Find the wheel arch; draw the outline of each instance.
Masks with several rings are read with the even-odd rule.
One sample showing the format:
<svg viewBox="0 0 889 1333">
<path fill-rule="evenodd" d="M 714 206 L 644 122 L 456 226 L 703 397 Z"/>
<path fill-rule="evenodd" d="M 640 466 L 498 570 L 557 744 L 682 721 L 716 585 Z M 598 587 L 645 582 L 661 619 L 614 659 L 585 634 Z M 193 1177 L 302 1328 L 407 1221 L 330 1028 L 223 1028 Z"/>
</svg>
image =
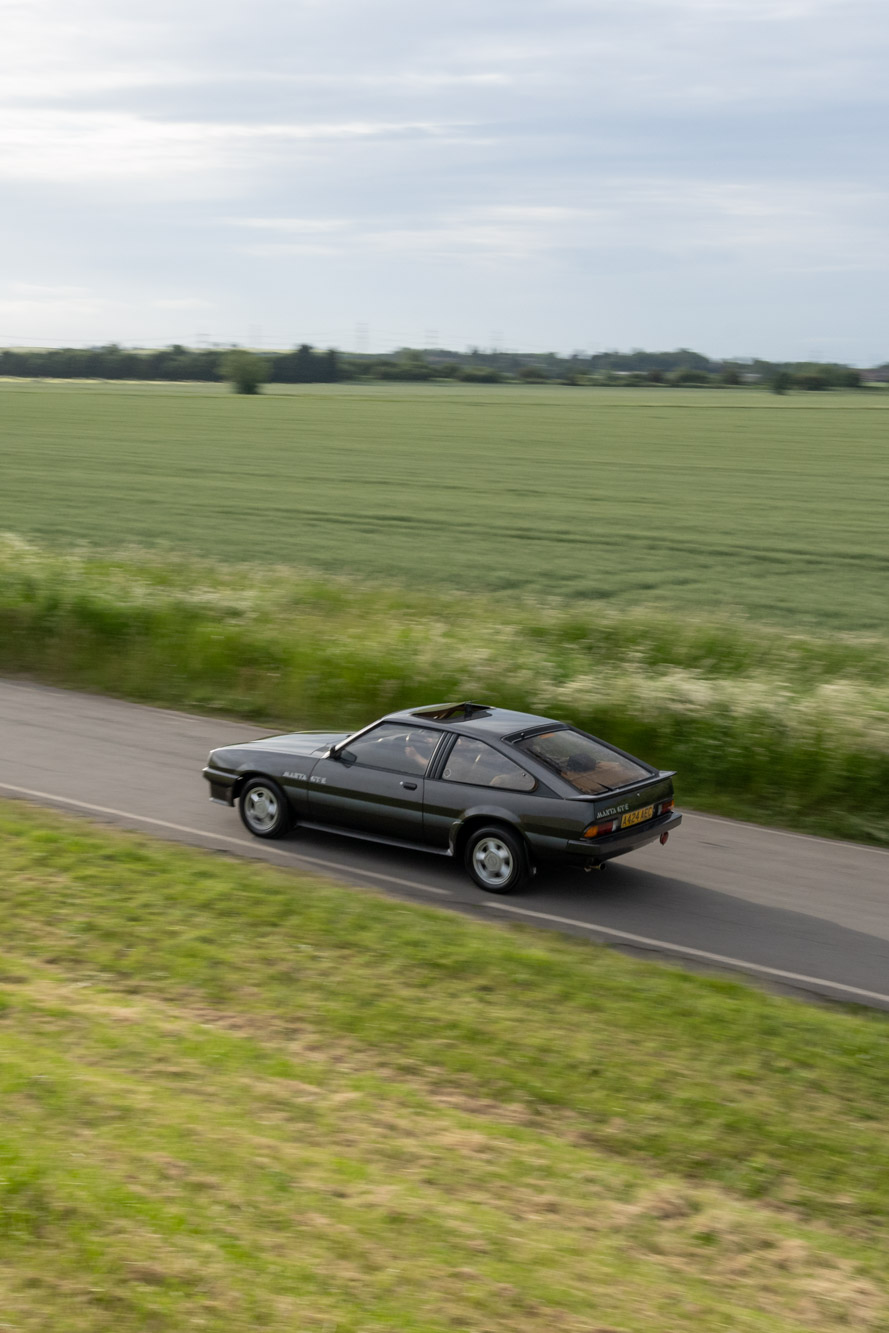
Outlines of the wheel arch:
<svg viewBox="0 0 889 1333">
<path fill-rule="evenodd" d="M 510 812 L 500 807 L 473 808 L 452 826 L 449 839 L 451 852 L 455 859 L 462 859 L 467 841 L 474 829 L 488 825 L 499 824 L 504 826 L 519 838 L 525 850 L 529 865 L 533 865 L 533 858 L 530 846 L 519 819 Z"/>
<path fill-rule="evenodd" d="M 237 778 L 231 787 L 233 802 L 237 802 L 246 783 L 254 779 L 259 779 L 274 783 L 284 794 L 290 804 L 290 799 L 286 788 L 278 776 L 259 770 L 252 769 L 238 774 Z"/>
</svg>

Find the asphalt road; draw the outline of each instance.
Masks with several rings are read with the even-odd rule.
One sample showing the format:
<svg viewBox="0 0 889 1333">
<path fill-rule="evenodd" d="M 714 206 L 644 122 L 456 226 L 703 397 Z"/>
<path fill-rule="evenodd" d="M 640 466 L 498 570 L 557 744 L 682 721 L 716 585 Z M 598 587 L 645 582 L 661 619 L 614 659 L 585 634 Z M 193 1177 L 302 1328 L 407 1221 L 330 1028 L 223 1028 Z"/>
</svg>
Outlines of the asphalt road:
<svg viewBox="0 0 889 1333">
<path fill-rule="evenodd" d="M 657 844 L 592 874 L 567 871 L 540 873 L 521 896 L 502 900 L 479 891 L 450 860 L 297 829 L 280 843 L 264 844 L 248 836 L 234 811 L 210 803 L 200 771 L 210 747 L 267 734 L 267 730 L 25 683 L 0 681 L 0 797 L 23 799 L 177 841 L 299 869 L 493 920 L 519 921 L 609 943 L 635 953 L 658 954 L 706 970 L 746 972 L 768 986 L 889 1009 L 889 852 L 686 812 L 683 824 L 664 849 Z"/>
</svg>

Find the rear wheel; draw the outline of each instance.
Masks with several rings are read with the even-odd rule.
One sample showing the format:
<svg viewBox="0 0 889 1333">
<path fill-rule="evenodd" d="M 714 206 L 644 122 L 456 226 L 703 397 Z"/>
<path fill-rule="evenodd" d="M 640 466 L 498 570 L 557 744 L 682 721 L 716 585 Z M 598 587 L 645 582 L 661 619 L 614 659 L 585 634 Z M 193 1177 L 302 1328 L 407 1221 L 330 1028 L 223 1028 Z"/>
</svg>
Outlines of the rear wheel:
<svg viewBox="0 0 889 1333">
<path fill-rule="evenodd" d="M 488 892 L 498 894 L 513 893 L 523 886 L 529 876 L 528 858 L 522 839 L 502 825 L 490 825 L 473 830 L 466 843 L 464 858 L 465 869 L 479 887 Z"/>
<path fill-rule="evenodd" d="M 268 778 L 253 778 L 244 785 L 239 798 L 239 812 L 243 823 L 250 833 L 259 838 L 274 839 L 283 836 L 292 823 L 290 808 L 286 797 L 280 787 Z"/>
</svg>

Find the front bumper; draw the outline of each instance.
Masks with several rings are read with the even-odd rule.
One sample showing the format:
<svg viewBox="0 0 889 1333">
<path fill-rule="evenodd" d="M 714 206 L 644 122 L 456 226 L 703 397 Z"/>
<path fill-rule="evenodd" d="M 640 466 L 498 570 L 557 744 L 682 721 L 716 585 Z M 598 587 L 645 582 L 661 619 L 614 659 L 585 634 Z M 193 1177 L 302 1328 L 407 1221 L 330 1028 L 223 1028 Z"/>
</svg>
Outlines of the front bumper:
<svg viewBox="0 0 889 1333">
<path fill-rule="evenodd" d="M 234 806 L 234 787 L 239 775 L 236 773 L 209 767 L 205 767 L 202 771 L 203 776 L 210 785 L 210 801 L 230 806 Z"/>
<path fill-rule="evenodd" d="M 587 866 L 599 864 L 637 849 L 659 839 L 666 833 L 671 832 L 682 823 L 682 815 L 675 810 L 632 829 L 618 832 L 594 839 L 576 839 L 567 841 L 564 858 L 571 864 Z"/>
</svg>

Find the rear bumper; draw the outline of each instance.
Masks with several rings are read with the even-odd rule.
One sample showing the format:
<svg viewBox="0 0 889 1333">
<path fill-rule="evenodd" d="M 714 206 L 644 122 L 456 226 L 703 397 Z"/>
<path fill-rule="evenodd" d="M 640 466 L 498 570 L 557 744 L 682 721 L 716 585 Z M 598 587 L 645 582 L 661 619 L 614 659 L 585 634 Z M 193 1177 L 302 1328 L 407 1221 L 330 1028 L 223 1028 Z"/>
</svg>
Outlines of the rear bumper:
<svg viewBox="0 0 889 1333">
<path fill-rule="evenodd" d="M 678 827 L 683 822 L 680 812 L 672 811 L 653 820 L 640 827 L 594 839 L 580 839 L 567 841 L 564 860 L 571 864 L 587 866 L 599 864 L 637 849 L 657 840 Z"/>
<path fill-rule="evenodd" d="M 234 787 L 239 774 L 213 768 L 205 767 L 202 772 L 205 779 L 210 785 L 210 801 L 230 806 L 234 806 Z"/>
</svg>

